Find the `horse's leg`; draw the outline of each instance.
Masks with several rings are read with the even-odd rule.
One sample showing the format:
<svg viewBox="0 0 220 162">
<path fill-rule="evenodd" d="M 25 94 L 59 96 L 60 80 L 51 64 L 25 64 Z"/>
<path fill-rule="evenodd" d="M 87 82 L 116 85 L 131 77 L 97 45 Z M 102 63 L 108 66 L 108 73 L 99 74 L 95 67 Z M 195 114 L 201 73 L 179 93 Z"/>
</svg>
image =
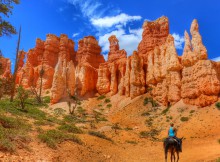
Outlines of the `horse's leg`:
<svg viewBox="0 0 220 162">
<path fill-rule="evenodd" d="M 179 161 L 179 151 L 177 151 L 177 162 Z"/>
<path fill-rule="evenodd" d="M 175 162 L 175 150 L 173 153 L 174 162 Z"/>
<path fill-rule="evenodd" d="M 173 157 L 172 159 L 173 155 L 173 149 L 171 149 L 171 162 L 173 161 Z"/>
</svg>

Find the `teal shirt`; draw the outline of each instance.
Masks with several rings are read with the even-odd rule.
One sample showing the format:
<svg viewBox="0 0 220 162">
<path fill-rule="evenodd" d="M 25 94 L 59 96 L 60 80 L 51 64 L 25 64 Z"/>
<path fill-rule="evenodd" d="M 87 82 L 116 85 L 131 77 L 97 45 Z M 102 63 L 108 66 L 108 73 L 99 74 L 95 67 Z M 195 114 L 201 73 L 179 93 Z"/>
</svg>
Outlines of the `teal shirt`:
<svg viewBox="0 0 220 162">
<path fill-rule="evenodd" d="M 169 137 L 174 137 L 175 136 L 175 132 L 173 127 L 170 127 L 169 132 Z"/>
</svg>

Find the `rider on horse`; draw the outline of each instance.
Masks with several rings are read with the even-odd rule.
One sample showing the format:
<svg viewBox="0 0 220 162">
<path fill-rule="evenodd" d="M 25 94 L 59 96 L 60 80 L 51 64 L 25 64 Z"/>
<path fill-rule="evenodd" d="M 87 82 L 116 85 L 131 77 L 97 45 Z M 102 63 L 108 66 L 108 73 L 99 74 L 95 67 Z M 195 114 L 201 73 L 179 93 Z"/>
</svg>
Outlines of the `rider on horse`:
<svg viewBox="0 0 220 162">
<path fill-rule="evenodd" d="M 170 127 L 168 131 L 168 134 L 169 138 L 172 138 L 176 140 L 177 142 L 179 147 L 178 147 L 180 152 L 182 152 L 182 149 L 180 139 L 176 137 L 177 133 L 177 129 L 175 128 L 173 122 L 172 124 L 171 122 Z"/>
</svg>

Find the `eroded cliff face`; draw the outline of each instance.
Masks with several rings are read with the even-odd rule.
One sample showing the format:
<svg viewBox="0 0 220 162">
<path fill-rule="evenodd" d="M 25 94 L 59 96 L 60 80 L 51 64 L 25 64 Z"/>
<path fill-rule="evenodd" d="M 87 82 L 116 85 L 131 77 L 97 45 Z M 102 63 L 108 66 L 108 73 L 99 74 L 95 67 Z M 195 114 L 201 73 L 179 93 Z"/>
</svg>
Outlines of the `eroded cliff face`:
<svg viewBox="0 0 220 162">
<path fill-rule="evenodd" d="M 184 67 L 182 73 L 182 85 L 181 83 L 182 91 L 182 97 L 184 102 L 193 105 L 201 106 L 201 107 L 209 105 L 217 101 L 218 100 L 218 96 L 220 92 L 220 87 L 219 68 L 218 63 L 212 62 L 214 61 L 207 60 L 207 51 L 205 47 L 202 42 L 202 39 L 199 33 L 199 26 L 197 20 L 194 20 L 191 26 L 190 33 L 191 31 L 192 39 L 191 41 L 187 32 L 185 32 L 185 45 L 183 54 L 182 58 Z"/>
<path fill-rule="evenodd" d="M 142 39 L 137 50 L 128 58 L 125 50 L 120 50 L 119 42 L 115 35 L 110 36 L 108 40 L 110 44 L 108 58 L 107 62 L 101 54 L 101 48 L 98 44 L 98 41 L 92 36 L 85 37 L 78 42 L 78 51 L 74 52 L 74 42 L 65 35 L 59 37 L 49 34 L 45 42 L 39 39 L 37 39 L 35 48 L 27 52 L 27 60 L 25 64 L 21 61 L 19 64 L 19 72 L 17 78 L 17 84 L 21 84 L 26 88 L 33 86 L 39 87 L 39 73 L 42 68 L 46 71 L 43 77 L 43 89 L 51 90 L 51 102 L 56 103 L 67 96 L 68 94 L 82 96 L 86 95 L 90 97 L 93 93 L 116 95 L 114 94 L 124 95 L 131 98 L 134 98 L 150 91 L 154 99 L 161 104 L 165 106 L 174 104 L 183 98 L 184 103 L 201 106 L 206 106 L 216 102 L 220 93 L 220 64 L 207 59 L 207 51 L 202 42 L 202 38 L 199 32 L 199 26 L 197 20 L 193 20 L 190 31 L 192 38 L 191 40 L 189 35 L 185 30 L 185 45 L 182 56 L 178 56 L 174 43 L 174 38 L 169 33 L 169 23 L 168 18 L 164 16 L 152 22 L 146 21 L 143 26 L 143 30 Z"/>
<path fill-rule="evenodd" d="M 10 59 L 6 58 L 5 58 L 1 56 L 0 59 L 0 78 L 4 78 L 7 79 L 11 77 L 11 63 Z"/>
</svg>

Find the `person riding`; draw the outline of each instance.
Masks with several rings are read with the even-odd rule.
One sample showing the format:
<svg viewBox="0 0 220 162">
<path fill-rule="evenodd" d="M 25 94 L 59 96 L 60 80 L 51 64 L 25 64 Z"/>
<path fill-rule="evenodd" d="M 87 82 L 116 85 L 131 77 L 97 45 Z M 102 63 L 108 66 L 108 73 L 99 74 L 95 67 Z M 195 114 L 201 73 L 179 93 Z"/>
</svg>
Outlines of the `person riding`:
<svg viewBox="0 0 220 162">
<path fill-rule="evenodd" d="M 177 142 L 179 147 L 178 147 L 180 152 L 182 152 L 180 139 L 176 137 L 177 135 L 177 130 L 174 126 L 174 123 L 172 123 L 171 122 L 170 127 L 168 131 L 168 134 L 169 138 L 172 138 L 176 140 Z"/>
</svg>

